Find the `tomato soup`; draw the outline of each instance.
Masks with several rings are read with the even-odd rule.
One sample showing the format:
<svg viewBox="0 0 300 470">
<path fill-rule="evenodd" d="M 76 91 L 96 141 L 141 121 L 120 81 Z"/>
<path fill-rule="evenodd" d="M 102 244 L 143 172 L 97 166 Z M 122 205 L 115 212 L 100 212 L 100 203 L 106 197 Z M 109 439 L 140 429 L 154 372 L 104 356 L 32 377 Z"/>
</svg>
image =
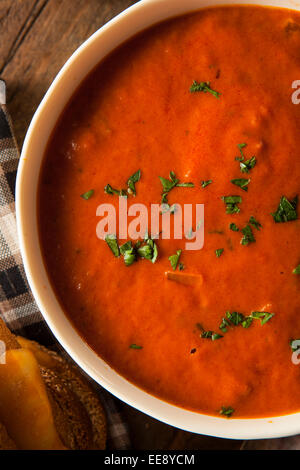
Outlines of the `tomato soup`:
<svg viewBox="0 0 300 470">
<path fill-rule="evenodd" d="M 300 14 L 289 10 L 246 6 L 209 8 L 156 25 L 133 38 L 106 57 L 84 81 L 62 114 L 48 144 L 41 173 L 38 199 L 41 246 L 49 276 L 63 309 L 84 340 L 112 367 L 130 381 L 159 398 L 191 410 L 226 417 L 262 417 L 300 411 L 300 367 L 294 359 L 300 336 L 300 252 L 299 243 L 300 223 L 297 205 L 300 177 L 300 107 L 293 98 L 292 84 L 300 77 Z M 163 238 L 140 240 L 119 239 L 118 229 L 108 241 L 97 238 L 96 228 L 100 218 L 96 213 L 100 204 L 112 204 L 118 214 L 119 194 L 130 204 L 143 204 L 147 207 L 164 202 L 172 220 L 174 204 L 204 204 L 204 247 L 197 250 L 186 250 L 186 239 Z"/>
</svg>

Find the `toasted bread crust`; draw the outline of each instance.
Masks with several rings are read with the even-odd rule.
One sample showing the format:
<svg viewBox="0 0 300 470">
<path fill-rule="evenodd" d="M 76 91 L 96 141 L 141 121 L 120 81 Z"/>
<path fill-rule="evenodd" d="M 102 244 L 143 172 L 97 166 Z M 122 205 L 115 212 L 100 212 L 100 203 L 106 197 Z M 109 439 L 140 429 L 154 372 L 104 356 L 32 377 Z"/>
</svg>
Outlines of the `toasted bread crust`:
<svg viewBox="0 0 300 470">
<path fill-rule="evenodd" d="M 84 432 L 85 438 L 80 444 L 86 446 L 83 448 L 105 449 L 106 439 L 106 419 L 104 410 L 96 393 L 77 367 L 70 364 L 63 358 L 54 351 L 50 351 L 46 348 L 33 341 L 18 337 L 18 340 L 22 347 L 30 349 L 34 354 L 41 368 L 41 372 L 52 398 L 57 405 L 53 404 L 54 418 L 61 438 L 67 447 L 73 445 L 80 440 L 79 435 Z M 71 418 L 65 414 L 64 418 L 62 414 L 57 407 L 58 403 L 62 404 L 64 400 L 57 395 L 57 387 L 64 391 L 63 394 L 65 400 L 69 400 L 77 410 L 72 419 L 77 420 L 78 413 L 82 413 L 82 408 L 84 409 L 89 422 L 85 424 L 85 431 L 79 426 L 77 430 L 77 435 L 72 434 L 68 429 L 67 421 Z M 91 429 L 92 441 L 89 438 L 89 429 Z M 82 422 L 84 422 L 84 418 L 82 414 Z M 64 419 L 66 424 L 63 425 Z"/>
<path fill-rule="evenodd" d="M 77 397 L 72 391 L 56 373 L 48 369 L 41 367 L 41 374 L 47 389 L 53 413 L 55 425 L 58 433 L 62 441 L 66 447 L 72 450 L 78 449 L 82 450 L 90 449 L 94 448 L 93 441 L 92 427 L 87 412 Z"/>
<path fill-rule="evenodd" d="M 4 342 L 7 351 L 21 348 L 28 349 L 33 353 L 40 368 L 41 376 L 44 381 L 52 410 L 56 430 L 63 444 L 69 449 L 105 449 L 106 441 L 106 417 L 98 396 L 80 370 L 74 365 L 70 364 L 56 352 L 51 351 L 35 342 L 13 335 L 0 318 L 0 341 Z M 18 448 L 8 434 L 4 425 L 0 422 L 0 450 Z"/>
</svg>

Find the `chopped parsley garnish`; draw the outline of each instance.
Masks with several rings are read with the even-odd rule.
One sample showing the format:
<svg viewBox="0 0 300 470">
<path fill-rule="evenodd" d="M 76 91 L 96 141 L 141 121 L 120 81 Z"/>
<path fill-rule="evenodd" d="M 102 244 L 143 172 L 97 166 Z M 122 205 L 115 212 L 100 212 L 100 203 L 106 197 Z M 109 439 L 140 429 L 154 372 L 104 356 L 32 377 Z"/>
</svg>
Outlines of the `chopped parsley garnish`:
<svg viewBox="0 0 300 470">
<path fill-rule="evenodd" d="M 253 169 L 256 164 L 256 158 L 257 157 L 253 156 L 249 159 L 245 161 L 245 157 L 243 152 L 243 148 L 244 148 L 248 145 L 246 143 L 240 144 L 237 145 L 240 151 L 240 157 L 237 157 L 234 159 L 240 162 L 240 169 L 242 173 L 249 173 L 250 170 Z"/>
<path fill-rule="evenodd" d="M 119 247 L 120 251 L 120 252 L 123 256 L 127 250 L 128 251 L 132 249 L 132 242 L 130 241 L 128 241 Z"/>
<path fill-rule="evenodd" d="M 243 151 L 243 147 L 244 148 L 248 145 L 245 143 L 240 143 L 242 144 L 237 144 L 238 149 L 239 147 L 240 154 L 241 156 L 240 157 L 236 157 L 236 160 L 241 161 L 243 161 L 245 158 Z"/>
<path fill-rule="evenodd" d="M 226 311 L 226 317 L 222 319 L 219 329 L 224 333 L 228 332 L 227 331 L 227 327 L 232 326 L 237 326 L 241 325 L 243 328 L 247 328 L 251 326 L 253 320 L 257 319 L 261 319 L 261 325 L 263 325 L 269 321 L 274 315 L 273 313 L 265 312 L 260 312 L 256 311 L 252 312 L 249 316 L 245 316 L 241 313 L 237 312 L 232 312 Z"/>
<path fill-rule="evenodd" d="M 295 274 L 299 275 L 300 273 L 300 264 L 293 270 L 293 274 Z"/>
<path fill-rule="evenodd" d="M 232 407 L 228 407 L 222 406 L 221 410 L 218 412 L 222 415 L 227 416 L 225 417 L 230 418 L 234 412 L 235 411 Z"/>
<path fill-rule="evenodd" d="M 242 229 L 243 237 L 240 243 L 245 246 L 256 241 L 251 228 L 250 225 L 245 225 L 247 226 Z"/>
<path fill-rule="evenodd" d="M 237 232 L 239 231 L 239 229 L 235 223 L 230 223 L 229 227 L 230 229 L 231 230 Z"/>
<path fill-rule="evenodd" d="M 210 330 L 206 331 L 204 329 L 200 323 L 198 323 L 196 324 L 197 328 L 201 331 L 200 337 L 206 339 L 210 339 L 213 341 L 222 338 L 223 336 Z"/>
<path fill-rule="evenodd" d="M 126 266 L 129 266 L 133 264 L 137 259 L 136 253 L 134 247 L 133 247 L 130 249 L 125 251 L 123 255 L 124 259 L 124 262 Z"/>
<path fill-rule="evenodd" d="M 242 323 L 244 319 L 244 315 L 238 312 L 227 312 L 226 314 L 229 321 L 229 322 L 235 326 L 237 326 Z"/>
<path fill-rule="evenodd" d="M 249 223 L 253 226 L 258 230 L 261 230 L 259 229 L 263 227 L 262 226 L 259 221 L 257 221 L 252 215 L 249 220 Z"/>
<path fill-rule="evenodd" d="M 220 326 L 219 324 L 219 329 L 224 333 L 228 332 L 227 331 L 227 327 L 232 326 L 237 326 L 242 323 L 245 319 L 244 315 L 238 312 L 231 312 L 227 311 L 226 313 L 226 317 L 225 318 L 223 317 Z"/>
<path fill-rule="evenodd" d="M 153 263 L 155 263 L 157 259 L 158 255 L 158 251 L 156 243 L 150 238 L 146 238 L 143 245 L 136 246 L 138 255 L 142 258 L 148 259 L 149 260 Z"/>
<path fill-rule="evenodd" d="M 240 162 L 240 169 L 242 173 L 249 173 L 250 170 L 253 169 L 256 164 L 256 158 L 257 157 L 253 156 L 252 157 L 244 162 Z"/>
<path fill-rule="evenodd" d="M 276 212 L 271 214 L 273 217 L 275 222 L 278 223 L 282 223 L 290 221 L 293 221 L 297 219 L 297 207 L 298 197 L 295 197 L 293 200 L 289 201 L 285 196 L 281 196 L 280 202 Z"/>
<path fill-rule="evenodd" d="M 152 259 L 153 254 L 153 250 L 149 244 L 147 244 L 138 248 L 137 251 L 140 257 L 143 258 L 148 259 Z"/>
<path fill-rule="evenodd" d="M 201 338 L 210 339 L 213 341 L 218 339 L 223 338 L 223 336 L 219 334 L 212 331 L 205 331 L 201 333 Z"/>
<path fill-rule="evenodd" d="M 136 192 L 135 183 L 136 183 L 140 180 L 141 174 L 141 170 L 136 171 L 132 176 L 131 175 L 127 181 L 128 188 L 127 191 L 130 194 L 134 194 L 132 195 L 136 196 Z"/>
<path fill-rule="evenodd" d="M 260 319 L 261 321 L 261 325 L 263 325 L 269 321 L 274 315 L 275 314 L 267 312 L 253 311 L 249 317 L 249 318 L 256 319 Z"/>
<path fill-rule="evenodd" d="M 104 192 L 110 195 L 117 195 L 121 197 L 127 197 L 127 193 L 126 190 L 123 189 L 119 190 L 115 189 L 109 184 L 107 184 L 104 188 Z"/>
<path fill-rule="evenodd" d="M 142 346 L 136 344 L 132 344 L 128 347 L 131 349 L 139 350 L 143 348 Z"/>
<path fill-rule="evenodd" d="M 242 202 L 242 200 L 241 196 L 224 196 L 221 198 L 224 202 L 226 207 L 226 213 L 229 214 L 239 213 L 240 211 L 240 207 L 239 209 L 238 204 Z"/>
<path fill-rule="evenodd" d="M 158 255 L 158 251 L 156 243 L 150 238 L 147 238 L 143 241 L 138 241 L 135 245 L 130 241 L 128 241 L 119 247 L 118 242 L 115 235 L 107 235 L 105 240 L 113 253 L 117 258 L 120 254 L 123 255 L 125 265 L 128 266 L 132 265 L 134 262 L 138 260 L 138 257 L 147 259 L 154 263 L 157 259 Z"/>
<path fill-rule="evenodd" d="M 208 92 L 210 93 L 217 98 L 219 98 L 221 94 L 221 93 L 218 92 L 214 90 L 210 87 L 210 82 L 198 82 L 194 80 L 190 88 L 190 92 L 193 93 L 198 92 L 202 92 L 206 93 Z"/>
<path fill-rule="evenodd" d="M 205 188 L 213 182 L 212 180 L 205 180 L 207 181 L 202 181 L 201 184 L 202 188 Z"/>
<path fill-rule="evenodd" d="M 245 317 L 242 323 L 242 327 L 245 328 L 249 328 L 251 325 L 253 321 L 253 318 L 250 316 L 246 316 L 248 317 Z"/>
<path fill-rule="evenodd" d="M 163 187 L 162 198 L 162 204 L 168 204 L 167 196 L 168 194 L 173 188 L 178 187 L 190 187 L 190 188 L 194 187 L 194 184 L 189 182 L 184 183 L 180 183 L 178 179 L 173 171 L 171 171 L 169 177 L 170 175 L 170 179 L 167 179 L 163 177 L 159 177 L 160 180 Z"/>
<path fill-rule="evenodd" d="M 227 327 L 230 326 L 230 322 L 226 319 L 228 318 L 222 318 L 221 325 L 220 323 L 219 329 L 224 333 L 228 332 L 227 331 Z"/>
<path fill-rule="evenodd" d="M 239 178 L 231 180 L 231 183 L 239 187 L 245 191 L 248 191 L 248 185 L 250 182 L 250 177 L 249 179 L 243 178 Z"/>
<path fill-rule="evenodd" d="M 219 258 L 222 254 L 224 252 L 224 248 L 219 249 L 215 250 L 216 257 Z"/>
<path fill-rule="evenodd" d="M 183 263 L 179 263 L 178 267 L 179 271 L 180 271 L 184 270 L 184 266 Z"/>
<path fill-rule="evenodd" d="M 86 200 L 90 199 L 93 195 L 94 194 L 94 190 L 92 189 L 82 194 L 81 195 L 82 198 Z"/>
<path fill-rule="evenodd" d="M 180 255 L 181 257 L 182 250 L 177 250 L 176 254 L 170 256 L 169 259 L 171 265 L 173 270 L 175 271 L 177 267 L 179 261 Z"/>
<path fill-rule="evenodd" d="M 119 257 L 120 253 L 118 242 L 115 235 L 107 235 L 105 238 L 105 240 L 109 247 L 113 253 L 115 257 Z"/>
<path fill-rule="evenodd" d="M 225 317 L 222 318 L 219 328 L 224 334 L 228 332 L 228 327 L 234 327 L 241 326 L 244 328 L 249 328 L 252 324 L 255 319 L 260 319 L 262 325 L 268 322 L 274 315 L 273 313 L 265 312 L 253 311 L 249 316 L 245 316 L 245 315 L 239 312 L 234 311 L 234 312 L 227 311 Z M 206 331 L 199 322 L 196 325 L 201 332 L 200 338 L 208 338 L 213 340 L 222 338 L 223 336 L 218 334 L 211 330 Z"/>
<path fill-rule="evenodd" d="M 110 195 L 117 195 L 121 197 L 127 197 L 127 193 L 131 195 L 136 195 L 136 191 L 135 184 L 140 180 L 141 174 L 141 170 L 139 170 L 136 172 L 128 178 L 127 183 L 128 189 L 123 189 L 119 190 L 114 188 L 109 184 L 107 184 L 104 188 L 104 192 Z"/>
</svg>

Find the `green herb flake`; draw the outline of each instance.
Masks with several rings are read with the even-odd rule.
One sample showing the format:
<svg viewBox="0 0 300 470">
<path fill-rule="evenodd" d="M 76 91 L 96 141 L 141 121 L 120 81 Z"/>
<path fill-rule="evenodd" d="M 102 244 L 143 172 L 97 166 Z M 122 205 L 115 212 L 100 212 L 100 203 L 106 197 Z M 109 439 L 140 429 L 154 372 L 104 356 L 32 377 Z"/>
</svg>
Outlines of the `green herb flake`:
<svg viewBox="0 0 300 470">
<path fill-rule="evenodd" d="M 228 332 L 227 331 L 227 327 L 230 326 L 230 322 L 226 319 L 228 318 L 222 318 L 221 325 L 220 323 L 219 329 L 224 333 Z"/>
<path fill-rule="evenodd" d="M 297 351 L 300 347 L 300 339 L 292 339 L 290 342 L 290 346 L 293 352 Z"/>
<path fill-rule="evenodd" d="M 280 200 L 280 202 L 276 212 L 271 214 L 273 216 L 275 223 L 282 223 L 296 220 L 297 218 L 297 205 L 298 199 L 297 197 L 290 201 L 284 196 L 282 196 Z"/>
<path fill-rule="evenodd" d="M 221 198 L 224 202 L 226 207 L 226 213 L 228 214 L 232 214 L 239 213 L 240 211 L 240 207 L 239 209 L 238 204 L 242 202 L 242 200 L 241 196 L 224 196 Z"/>
<path fill-rule="evenodd" d="M 180 255 L 181 257 L 182 250 L 177 250 L 176 254 L 170 256 L 169 259 L 170 262 L 173 270 L 175 271 L 177 267 L 179 261 Z"/>
<path fill-rule="evenodd" d="M 245 191 L 248 191 L 248 185 L 250 182 L 250 177 L 249 179 L 243 178 L 236 178 L 238 179 L 233 179 L 232 178 L 231 183 L 239 187 Z"/>
<path fill-rule="evenodd" d="M 240 243 L 244 246 L 246 246 L 256 241 L 251 228 L 250 225 L 248 225 L 242 229 L 243 237 Z"/>
<path fill-rule="evenodd" d="M 245 156 L 243 152 L 243 148 L 244 148 L 248 145 L 245 143 L 241 143 L 243 144 L 237 144 L 237 146 L 239 149 L 240 153 L 240 157 L 235 157 L 235 161 L 236 160 L 240 162 L 240 169 L 242 173 L 249 173 L 250 170 L 253 169 L 256 164 L 256 158 L 257 157 L 253 156 L 249 159 L 245 161 Z"/>
<path fill-rule="evenodd" d="M 227 417 L 228 418 L 230 418 L 233 414 L 236 411 L 233 408 L 228 406 L 229 407 L 222 406 L 220 411 L 219 409 L 219 412 L 220 414 Z"/>
<path fill-rule="evenodd" d="M 196 326 L 201 332 L 200 337 L 206 339 L 210 339 L 213 341 L 223 338 L 223 336 L 210 330 L 206 331 L 204 329 L 200 323 L 197 323 Z"/>
<path fill-rule="evenodd" d="M 156 243 L 154 243 L 153 246 L 153 256 L 151 260 L 152 263 L 154 264 L 156 261 L 158 257 L 158 249 Z"/>
<path fill-rule="evenodd" d="M 173 188 L 178 187 L 186 187 L 193 188 L 194 184 L 190 182 L 180 183 L 178 179 L 173 171 L 172 172 L 171 170 L 169 175 L 170 179 L 169 179 L 159 176 L 163 189 L 162 195 L 162 199 L 161 203 L 167 205 L 168 207 L 165 211 L 166 212 L 169 210 L 168 199 L 167 198 L 168 194 Z M 175 213 L 175 208 L 174 211 Z"/>
<path fill-rule="evenodd" d="M 295 274 L 299 275 L 300 273 L 300 264 L 293 270 L 293 274 Z"/>
<path fill-rule="evenodd" d="M 229 227 L 230 229 L 231 230 L 237 232 L 239 231 L 239 229 L 235 223 L 230 223 Z"/>
<path fill-rule="evenodd" d="M 131 349 L 139 350 L 144 348 L 142 347 L 144 346 L 141 346 L 136 344 L 132 344 L 128 347 Z"/>
<path fill-rule="evenodd" d="M 124 262 L 126 266 L 130 266 L 137 260 L 136 253 L 133 247 L 132 249 L 125 251 L 123 256 L 124 258 Z"/>
<path fill-rule="evenodd" d="M 150 245 L 147 244 L 142 246 L 137 250 L 139 256 L 142 258 L 149 259 L 151 260 L 153 256 L 153 250 Z"/>
<path fill-rule="evenodd" d="M 212 331 L 203 331 L 201 334 L 201 338 L 207 339 L 211 339 L 213 341 L 223 338 L 223 336 L 219 334 Z"/>
<path fill-rule="evenodd" d="M 123 256 L 127 250 L 128 251 L 132 249 L 132 243 L 133 242 L 129 241 L 125 243 L 119 247 L 120 251 L 120 252 Z"/>
<path fill-rule="evenodd" d="M 118 244 L 118 242 L 115 235 L 110 234 L 105 237 L 105 240 L 109 247 L 113 253 L 115 257 L 119 257 L 120 255 L 120 250 Z"/>
<path fill-rule="evenodd" d="M 255 167 L 257 161 L 255 156 L 252 157 L 244 162 L 240 162 L 240 169 L 242 173 L 249 173 L 249 171 Z"/>
<path fill-rule="evenodd" d="M 213 181 L 212 180 L 208 180 L 204 181 L 204 179 L 201 183 L 202 188 L 206 188 L 208 185 L 212 184 Z"/>
<path fill-rule="evenodd" d="M 208 92 L 210 93 L 217 98 L 219 98 L 221 94 L 221 93 L 218 92 L 214 90 L 210 87 L 210 82 L 198 82 L 194 80 L 190 88 L 190 92 L 193 93 L 198 92 L 202 92 L 206 93 Z"/>
<path fill-rule="evenodd" d="M 221 323 L 219 327 L 222 332 L 226 334 L 228 326 L 237 326 L 241 325 L 244 328 L 249 328 L 252 324 L 254 320 L 258 319 L 261 321 L 261 325 L 263 325 L 269 321 L 274 315 L 273 313 L 265 312 L 253 311 L 249 316 L 245 316 L 239 312 L 232 312 L 226 311 L 226 317 L 222 319 Z"/>
<path fill-rule="evenodd" d="M 263 227 L 262 226 L 260 222 L 256 220 L 252 215 L 249 220 L 249 223 L 258 230 L 261 230 L 259 229 Z"/>
<path fill-rule="evenodd" d="M 219 249 L 215 250 L 216 257 L 218 258 L 223 254 L 224 250 L 222 247 L 221 249 Z"/>
<path fill-rule="evenodd" d="M 110 195 L 117 195 L 121 197 L 127 197 L 127 193 L 126 190 L 123 189 L 119 190 L 115 189 L 109 184 L 107 184 L 104 188 L 104 192 Z"/>
<path fill-rule="evenodd" d="M 242 327 L 245 328 L 249 328 L 251 325 L 253 321 L 253 318 L 249 316 L 247 317 L 245 317 L 244 321 L 242 323 Z"/>
<path fill-rule="evenodd" d="M 80 197 L 86 200 L 90 199 L 93 195 L 94 194 L 94 190 L 92 189 L 82 194 L 81 195 Z"/>
<path fill-rule="evenodd" d="M 250 318 L 256 319 L 260 319 L 261 321 L 261 325 L 263 325 L 269 321 L 274 315 L 273 313 L 265 312 L 255 311 L 251 313 Z"/>
<path fill-rule="evenodd" d="M 136 191 L 135 184 L 140 180 L 141 174 L 141 170 L 139 170 L 132 175 L 131 175 L 127 181 L 128 188 L 127 191 L 130 194 L 134 194 L 132 195 L 136 196 Z"/>
<path fill-rule="evenodd" d="M 156 244 L 152 239 L 147 237 L 146 235 L 144 242 L 144 244 L 140 244 L 139 246 L 136 245 L 138 255 L 142 258 L 148 259 L 149 260 L 153 263 L 155 263 L 157 259 L 158 255 L 158 249 Z"/>
<path fill-rule="evenodd" d="M 211 337 L 212 341 L 223 338 L 223 336 L 217 333 L 213 333 Z"/>
<path fill-rule="evenodd" d="M 236 312 L 231 312 L 227 311 L 226 314 L 227 318 L 232 325 L 237 326 L 242 323 L 245 319 L 244 315 L 242 313 Z"/>
<path fill-rule="evenodd" d="M 240 158 L 244 160 L 245 156 L 244 158 L 243 150 L 242 149 L 248 146 L 247 145 L 246 143 L 240 143 L 242 144 L 237 144 L 237 146 L 239 149 L 241 156 Z M 238 156 L 237 158 L 239 158 Z"/>
</svg>

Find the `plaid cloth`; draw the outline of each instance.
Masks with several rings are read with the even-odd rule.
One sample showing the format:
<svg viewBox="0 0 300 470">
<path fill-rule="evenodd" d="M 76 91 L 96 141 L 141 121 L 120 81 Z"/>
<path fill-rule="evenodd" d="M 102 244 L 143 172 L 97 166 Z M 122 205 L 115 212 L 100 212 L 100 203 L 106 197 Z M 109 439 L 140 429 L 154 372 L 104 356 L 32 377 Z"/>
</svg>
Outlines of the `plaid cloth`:
<svg viewBox="0 0 300 470">
<path fill-rule="evenodd" d="M 0 316 L 14 333 L 36 341 L 46 346 L 59 351 L 66 357 L 67 355 L 58 344 L 42 317 L 35 302 L 27 282 L 18 243 L 16 225 L 14 196 L 16 175 L 19 157 L 16 141 L 13 134 L 11 121 L 5 103 L 5 82 L 0 79 Z M 106 411 L 108 428 L 108 441 L 107 446 L 111 449 L 122 450 L 130 448 L 128 430 L 117 407 L 117 401 L 108 393 L 94 382 L 92 384 L 96 390 Z"/>
</svg>

